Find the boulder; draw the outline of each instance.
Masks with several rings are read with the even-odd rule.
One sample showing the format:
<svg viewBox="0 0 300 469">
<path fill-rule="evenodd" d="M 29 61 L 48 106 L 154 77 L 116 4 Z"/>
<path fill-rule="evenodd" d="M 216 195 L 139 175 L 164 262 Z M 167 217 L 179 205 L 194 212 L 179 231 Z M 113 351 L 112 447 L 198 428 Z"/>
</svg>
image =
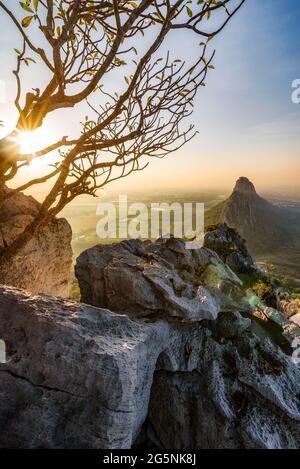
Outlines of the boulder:
<svg viewBox="0 0 300 469">
<path fill-rule="evenodd" d="M 72 250 L 71 245 L 72 234 L 70 224 L 64 219 L 55 218 L 17 254 L 9 265 L 1 265 L 0 274 L 0 284 L 10 285 L 16 287 L 26 289 L 34 293 L 41 292 L 64 297 L 69 296 L 71 283 Z M 32 196 L 27 196 L 22 193 L 17 193 L 6 200 L 0 208 L 0 248 L 10 245 L 34 218 L 41 206 Z M 4 190 L 8 192 L 9 188 Z"/>
<path fill-rule="evenodd" d="M 196 321 L 204 319 L 216 319 L 219 311 L 248 310 L 249 306 L 246 300 L 241 281 L 229 267 L 223 263 L 216 253 L 206 248 L 195 250 L 186 250 L 184 240 L 172 238 L 170 239 L 160 239 L 155 242 L 134 240 L 126 241 L 109 245 L 98 245 L 85 251 L 78 257 L 75 270 L 81 292 L 81 301 L 100 307 L 105 307 L 120 313 L 125 312 L 136 317 L 142 317 L 149 316 L 167 318 L 179 318 L 183 320 Z"/>
<path fill-rule="evenodd" d="M 148 412 L 148 404 L 154 372 L 158 356 L 168 343 L 168 326 L 163 323 L 148 324 L 136 322 L 108 311 L 49 296 L 31 296 L 27 293 L 10 288 L 0 288 L 0 338 L 6 342 L 7 364 L 0 364 L 0 427 L 5 430 L 0 433 L 0 448 L 130 448 L 139 432 Z"/>
<path fill-rule="evenodd" d="M 134 319 L 103 309 L 45 295 L 32 295 L 12 288 L 0 287 L 0 337 L 6 344 L 6 363 L 0 365 L 0 425 L 5 431 L 0 432 L 0 448 L 103 448 L 108 449 L 152 446 L 167 449 L 225 448 L 297 448 L 300 444 L 300 406 L 299 402 L 300 368 L 265 335 L 260 333 L 253 318 L 243 317 L 237 312 L 224 312 L 215 320 L 203 320 L 199 322 L 175 321 L 160 321 L 150 322 Z"/>
</svg>

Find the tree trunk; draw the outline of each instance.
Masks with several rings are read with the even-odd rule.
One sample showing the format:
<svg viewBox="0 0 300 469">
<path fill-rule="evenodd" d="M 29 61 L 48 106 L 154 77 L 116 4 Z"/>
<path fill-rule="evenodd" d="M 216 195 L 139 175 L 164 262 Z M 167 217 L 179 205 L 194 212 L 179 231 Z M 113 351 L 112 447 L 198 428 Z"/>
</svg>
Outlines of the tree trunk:
<svg viewBox="0 0 300 469">
<path fill-rule="evenodd" d="M 9 268 L 9 264 L 14 257 L 22 250 L 41 229 L 44 226 L 51 221 L 63 207 L 58 204 L 57 207 L 51 209 L 51 207 L 54 203 L 68 175 L 68 170 L 69 166 L 65 163 L 60 174 L 52 189 L 42 204 L 38 213 L 34 219 L 16 239 L 8 246 L 1 249 L 0 254 L 0 284 L 3 280 L 1 273 L 6 269 Z"/>
<path fill-rule="evenodd" d="M 44 226 L 51 221 L 64 206 L 59 204 L 55 207 L 52 207 L 55 202 L 58 195 L 62 189 L 69 173 L 69 167 L 72 161 L 73 155 L 73 151 L 71 151 L 65 160 L 58 177 L 51 190 L 42 204 L 39 211 L 34 219 L 16 239 L 8 246 L 0 249 L 0 284 L 5 282 L 5 273 L 9 268 L 12 260 L 32 239 L 41 229 Z M 5 190 L 5 181 L 3 181 L 4 175 L 11 165 L 7 169 L 6 162 L 7 160 L 6 155 L 8 155 L 8 161 L 17 160 L 18 153 L 15 148 L 13 157 L 7 149 L 7 138 L 4 139 L 0 141 L 0 178 L 2 176 L 3 185 L 0 194 L 0 204 L 1 202 L 1 195 Z"/>
</svg>

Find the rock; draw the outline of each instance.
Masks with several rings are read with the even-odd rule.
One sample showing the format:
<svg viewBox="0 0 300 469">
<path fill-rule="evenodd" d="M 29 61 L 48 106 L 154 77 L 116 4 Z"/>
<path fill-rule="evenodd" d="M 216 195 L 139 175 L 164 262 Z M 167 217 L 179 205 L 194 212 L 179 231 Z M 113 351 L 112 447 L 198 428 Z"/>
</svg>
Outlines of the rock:
<svg viewBox="0 0 300 469">
<path fill-rule="evenodd" d="M 161 354 L 155 374 L 151 395 L 148 424 L 151 429 L 148 435 L 155 434 L 155 441 L 160 441 L 160 448 L 193 449 L 228 449 L 263 448 L 267 449 L 298 448 L 300 440 L 300 410 L 299 399 L 300 371 L 290 358 L 267 339 L 260 341 L 253 331 L 249 330 L 249 324 L 238 331 L 235 337 L 220 338 L 218 334 L 219 330 L 219 319 L 206 328 L 199 324 L 192 326 L 175 325 L 177 330 L 170 347 Z M 179 342 L 187 344 L 185 348 L 178 348 Z"/>
<path fill-rule="evenodd" d="M 251 273 L 256 269 L 252 258 L 247 249 L 245 241 L 240 236 L 236 230 L 228 227 L 226 223 L 217 225 L 207 227 L 207 231 L 204 240 L 204 246 L 216 252 L 225 264 L 226 263 L 236 274 Z"/>
<path fill-rule="evenodd" d="M 162 321 L 148 323 L 87 305 L 43 295 L 33 296 L 15 289 L 1 287 L 0 292 L 0 336 L 7 344 L 7 364 L 0 364 L 0 426 L 5 430 L 0 433 L 0 448 L 128 448 L 148 444 L 166 449 L 225 448 L 298 448 L 300 443 L 300 406 L 299 402 L 300 368 L 278 347 L 265 337 L 259 337 L 254 321 L 235 312 L 222 313 L 216 321 L 205 320 L 200 322 Z"/>
<path fill-rule="evenodd" d="M 65 297 L 69 296 L 71 283 L 72 250 L 71 245 L 72 232 L 67 220 L 55 218 L 19 252 L 12 262 L 7 266 L 2 265 L 0 271 L 0 283 L 26 289 L 34 293 L 42 292 Z M 0 208 L 0 247 L 9 246 L 33 219 L 39 210 L 40 205 L 33 197 L 18 193 L 5 201 Z"/>
<path fill-rule="evenodd" d="M 300 327 L 300 299 L 296 299 L 291 296 L 286 292 L 282 291 L 278 291 L 277 294 L 277 309 L 287 318 L 299 327 Z"/>
<path fill-rule="evenodd" d="M 218 337 L 228 339 L 238 338 L 242 336 L 244 332 L 251 328 L 251 319 L 242 317 L 239 312 L 234 312 L 229 315 L 225 313 L 221 313 L 217 321 L 216 330 Z"/>
<path fill-rule="evenodd" d="M 284 314 L 279 311 L 269 307 L 265 307 L 262 311 L 264 316 L 267 318 L 269 325 L 277 325 L 280 329 L 280 333 L 283 339 L 287 341 L 291 346 L 294 340 L 298 337 L 300 337 L 300 329 L 296 322 L 293 322 L 292 317 L 289 321 Z"/>
<path fill-rule="evenodd" d="M 295 299 L 292 297 L 286 292 L 278 291 L 277 294 L 277 309 L 283 313 L 287 318 L 291 318 L 293 316 L 300 314 L 300 299 Z"/>
<path fill-rule="evenodd" d="M 75 269 L 81 292 L 83 302 L 101 307 L 107 307 L 112 310 L 120 313 L 125 312 L 132 315 L 142 317 L 146 316 L 161 317 L 175 317 L 187 320 L 215 319 L 220 311 L 247 310 L 248 308 L 241 282 L 228 266 L 221 261 L 217 254 L 208 249 L 190 250 L 185 249 L 185 244 L 183 240 L 171 238 L 166 240 L 160 239 L 153 243 L 146 241 L 132 240 L 110 245 L 98 245 L 85 251 L 78 257 Z"/>
<path fill-rule="evenodd" d="M 290 318 L 290 320 L 300 327 L 300 313 L 299 313 L 295 315 Z"/>
<path fill-rule="evenodd" d="M 243 194 L 245 194 L 249 196 L 254 196 L 254 198 L 257 194 L 254 184 L 247 178 L 245 177 L 240 177 L 236 182 L 233 192 L 237 192 Z"/>
<path fill-rule="evenodd" d="M 148 412 L 148 404 L 154 372 L 158 356 L 168 343 L 168 326 L 163 323 L 148 324 L 131 321 L 128 317 L 116 315 L 109 311 L 48 296 L 32 296 L 11 288 L 0 288 L 0 336 L 7 344 L 7 364 L 0 365 L 0 427 L 5 430 L 0 433 L 0 447 L 11 448 L 130 448 L 138 434 Z"/>
</svg>

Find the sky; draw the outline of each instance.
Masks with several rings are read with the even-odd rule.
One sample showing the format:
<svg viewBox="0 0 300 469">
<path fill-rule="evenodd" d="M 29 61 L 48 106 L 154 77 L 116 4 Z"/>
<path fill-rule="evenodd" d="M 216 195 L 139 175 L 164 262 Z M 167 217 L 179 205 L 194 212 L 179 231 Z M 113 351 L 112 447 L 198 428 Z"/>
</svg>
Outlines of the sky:
<svg viewBox="0 0 300 469">
<path fill-rule="evenodd" d="M 192 120 L 199 132 L 195 138 L 182 149 L 162 160 L 151 160 L 148 168 L 112 185 L 108 190 L 128 191 L 132 189 L 149 191 L 166 189 L 179 190 L 230 189 L 239 176 L 246 176 L 253 181 L 259 190 L 295 191 L 300 189 L 300 105 L 292 102 L 292 82 L 300 77 L 300 0 L 246 0 L 246 3 L 221 34 L 213 41 L 216 53 L 214 61 L 215 70 L 210 73 L 206 81 L 206 87 L 201 88 L 195 103 L 195 110 Z M 15 58 L 12 48 L 20 46 L 20 41 L 9 20 L 0 12 L 0 83 L 6 87 L 6 102 L 0 102 L 0 119 L 12 123 L 15 115 L 12 103 L 15 90 L 14 78 L 11 74 Z M 52 134 L 58 134 L 62 127 L 67 131 L 75 126 L 73 110 L 71 114 L 52 115 L 47 124 Z M 190 58 L 193 51 L 190 35 L 177 39 L 175 35 L 167 46 L 173 48 L 176 43 L 176 56 Z M 32 67 L 25 81 L 31 86 L 43 78 L 43 73 L 37 65 Z"/>
</svg>

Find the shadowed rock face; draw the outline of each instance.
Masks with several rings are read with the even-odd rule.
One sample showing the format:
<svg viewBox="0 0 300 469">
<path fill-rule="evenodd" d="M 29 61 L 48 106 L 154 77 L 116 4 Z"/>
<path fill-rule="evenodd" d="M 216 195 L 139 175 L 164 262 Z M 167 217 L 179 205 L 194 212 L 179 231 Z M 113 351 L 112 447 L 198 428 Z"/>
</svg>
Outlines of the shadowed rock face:
<svg viewBox="0 0 300 469">
<path fill-rule="evenodd" d="M 216 321 L 188 322 L 174 321 L 157 321 L 153 323 L 129 319 L 106 310 L 44 295 L 35 296 L 10 288 L 0 288 L 0 336 L 7 344 L 7 364 L 0 364 L 0 427 L 0 448 L 124 448 L 150 444 L 167 449 L 224 448 L 297 448 L 300 443 L 300 406 L 299 402 L 300 370 L 285 353 L 271 343 L 269 339 L 258 331 L 252 319 L 243 317 L 237 312 L 221 313 Z"/>
<path fill-rule="evenodd" d="M 253 196 L 257 195 L 255 188 L 253 183 L 249 181 L 249 179 L 245 177 L 240 177 L 237 181 L 233 192 L 236 192 L 248 195 L 249 196 Z"/>
<path fill-rule="evenodd" d="M 204 246 L 212 250 L 217 253 L 224 263 L 228 265 L 235 273 L 240 274 L 253 272 L 255 268 L 253 260 L 246 246 L 246 244 L 235 229 L 230 228 L 225 224 L 220 224 L 210 229 L 205 235 L 204 242 Z"/>
<path fill-rule="evenodd" d="M 197 326 L 192 332 L 189 326 L 180 330 L 180 340 L 187 345 L 185 354 L 172 345 L 160 357 L 154 379 L 151 396 L 149 414 L 149 422 L 162 448 L 198 448 L 209 449 L 266 448 L 298 448 L 300 440 L 300 411 L 297 388 L 300 376 L 299 369 L 290 359 L 277 349 L 267 340 L 260 341 L 253 331 L 252 326 L 244 323 L 242 317 L 236 313 L 234 320 L 228 313 L 206 328 Z"/>
<path fill-rule="evenodd" d="M 36 236 L 32 239 L 24 249 L 14 258 L 13 262 L 6 266 L 1 265 L 0 274 L 0 283 L 26 289 L 34 293 L 41 292 L 64 297 L 69 296 L 70 291 L 72 256 L 71 240 L 72 236 L 71 227 L 65 219 L 55 218 Z M 0 248 L 10 245 L 34 218 L 41 206 L 33 197 L 18 193 L 4 202 L 0 209 Z"/>
</svg>

